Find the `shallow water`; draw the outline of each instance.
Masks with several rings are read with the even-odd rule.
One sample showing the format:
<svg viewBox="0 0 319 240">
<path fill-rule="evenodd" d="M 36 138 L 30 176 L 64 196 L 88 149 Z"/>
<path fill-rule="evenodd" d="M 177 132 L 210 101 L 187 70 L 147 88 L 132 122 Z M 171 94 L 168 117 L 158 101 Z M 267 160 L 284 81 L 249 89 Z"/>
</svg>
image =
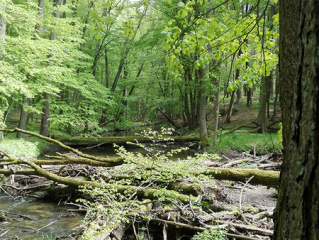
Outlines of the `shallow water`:
<svg viewBox="0 0 319 240">
<path fill-rule="evenodd" d="M 78 213 L 68 212 L 66 211 L 74 207 L 67 206 L 59 206 L 55 203 L 44 201 L 38 201 L 33 198 L 22 198 L 15 200 L 6 195 L 0 194 L 0 211 L 3 211 L 7 215 L 7 219 L 0 222 L 0 239 L 14 239 L 33 240 L 54 239 L 58 236 L 63 236 L 70 235 L 74 230 L 80 226 L 83 215 Z M 63 238 L 67 240 L 72 238 Z"/>
</svg>

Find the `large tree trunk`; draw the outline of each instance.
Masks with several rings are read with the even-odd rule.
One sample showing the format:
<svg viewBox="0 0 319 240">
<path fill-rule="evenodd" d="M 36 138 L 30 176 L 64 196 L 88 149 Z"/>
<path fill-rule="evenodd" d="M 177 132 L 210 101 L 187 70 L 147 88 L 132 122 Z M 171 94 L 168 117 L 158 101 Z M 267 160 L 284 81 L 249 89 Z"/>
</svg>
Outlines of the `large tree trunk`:
<svg viewBox="0 0 319 240">
<path fill-rule="evenodd" d="M 284 158 L 280 180 L 280 187 L 275 216 L 275 226 L 274 239 L 319 239 L 319 193 L 318 189 L 319 177 L 319 59 L 318 51 L 319 47 L 319 0 L 308 1 L 304 0 L 280 0 L 280 8 L 280 89 L 281 105 L 283 113 L 283 136 Z"/>
</svg>

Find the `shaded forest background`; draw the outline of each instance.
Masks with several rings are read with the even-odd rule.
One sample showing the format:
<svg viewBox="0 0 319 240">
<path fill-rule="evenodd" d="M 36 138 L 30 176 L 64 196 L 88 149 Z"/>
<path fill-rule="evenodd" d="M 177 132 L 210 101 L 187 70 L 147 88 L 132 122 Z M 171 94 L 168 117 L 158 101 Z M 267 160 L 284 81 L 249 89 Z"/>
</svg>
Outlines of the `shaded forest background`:
<svg viewBox="0 0 319 240">
<path fill-rule="evenodd" d="M 215 135 L 215 143 L 218 130 L 233 119 L 234 105 L 238 104 L 240 112 L 245 111 L 244 105 L 256 109 L 255 123 L 260 127 L 259 131 L 264 132 L 268 131 L 269 123 L 277 116 L 278 94 L 278 45 L 278 7 L 276 1 L 176 1 L 170 0 L 148 1 L 71 1 L 64 0 L 46 1 L 12 1 L 1 1 L 0 8 L 1 39 L 0 92 L 0 119 L 2 127 L 10 126 L 9 119 L 16 119 L 13 124 L 21 129 L 38 127 L 41 134 L 45 136 L 62 133 L 74 135 L 100 133 L 105 129 L 119 129 L 152 122 L 164 119 L 176 128 L 199 129 L 203 145 L 207 145 L 207 134 Z M 258 103 L 253 103 L 253 95 Z M 18 133 L 18 137 L 23 137 L 23 133 Z M 207 128 L 207 120 L 211 122 Z"/>
</svg>

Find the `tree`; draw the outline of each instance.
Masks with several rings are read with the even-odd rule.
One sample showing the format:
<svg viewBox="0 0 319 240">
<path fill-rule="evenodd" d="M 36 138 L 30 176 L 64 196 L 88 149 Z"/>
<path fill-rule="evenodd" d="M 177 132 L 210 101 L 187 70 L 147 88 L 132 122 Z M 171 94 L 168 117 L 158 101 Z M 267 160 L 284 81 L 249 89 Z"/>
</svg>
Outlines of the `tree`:
<svg viewBox="0 0 319 240">
<path fill-rule="evenodd" d="M 319 176 L 319 65 L 319 57 L 318 53 L 319 45 L 319 1 L 295 0 L 280 0 L 280 11 L 280 89 L 281 105 L 283 113 L 283 136 L 284 158 L 280 179 L 280 185 L 277 206 L 275 212 L 275 239 L 319 239 L 319 194 L 318 190 Z"/>
</svg>

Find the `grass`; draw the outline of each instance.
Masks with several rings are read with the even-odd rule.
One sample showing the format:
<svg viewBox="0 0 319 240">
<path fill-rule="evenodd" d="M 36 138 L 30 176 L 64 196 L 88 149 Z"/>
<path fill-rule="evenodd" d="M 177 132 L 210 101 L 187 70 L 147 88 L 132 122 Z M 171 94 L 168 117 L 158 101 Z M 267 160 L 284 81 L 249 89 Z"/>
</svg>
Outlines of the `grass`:
<svg viewBox="0 0 319 240">
<path fill-rule="evenodd" d="M 44 140 L 34 137 L 27 137 L 24 139 L 17 139 L 15 138 L 16 134 L 6 134 L 4 138 L 4 140 L 0 140 L 0 149 L 4 151 L 10 155 L 12 155 L 16 157 L 22 157 L 28 159 L 33 159 L 37 157 L 45 150 L 49 148 L 49 143 Z"/>
<path fill-rule="evenodd" d="M 267 133 L 263 134 L 255 133 L 246 133 L 238 131 L 230 134 L 219 134 L 217 142 L 217 146 L 214 148 L 211 147 L 206 150 L 214 153 L 226 153 L 230 150 L 241 152 L 247 152 L 253 153 L 255 146 L 255 151 L 257 155 L 262 155 L 271 152 L 277 153 L 281 153 L 281 148 L 279 145 L 279 141 L 278 134 L 274 133 Z M 213 138 L 210 138 L 211 146 L 213 142 Z"/>
</svg>

